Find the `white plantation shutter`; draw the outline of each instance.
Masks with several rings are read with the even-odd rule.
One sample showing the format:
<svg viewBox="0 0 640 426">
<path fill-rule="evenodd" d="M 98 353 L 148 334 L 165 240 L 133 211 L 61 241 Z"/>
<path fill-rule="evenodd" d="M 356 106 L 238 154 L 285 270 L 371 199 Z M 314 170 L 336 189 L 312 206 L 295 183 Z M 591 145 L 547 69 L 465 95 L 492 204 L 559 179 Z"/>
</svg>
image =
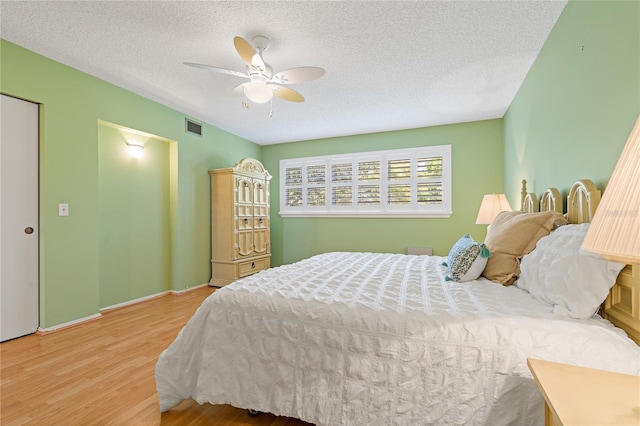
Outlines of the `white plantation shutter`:
<svg viewBox="0 0 640 426">
<path fill-rule="evenodd" d="M 390 159 L 387 163 L 387 179 L 388 183 L 387 190 L 387 199 L 389 205 L 410 205 L 412 198 L 412 175 L 411 158 L 398 158 L 396 159 Z"/>
<path fill-rule="evenodd" d="M 353 205 L 353 164 L 350 159 L 341 159 L 329 160 L 331 167 L 331 192 L 332 196 L 331 201 L 331 206 L 337 206 L 342 208 Z"/>
<path fill-rule="evenodd" d="M 319 164 L 307 164 L 306 169 L 306 182 L 307 196 L 306 201 L 308 206 L 313 207 L 324 207 L 326 203 L 326 166 L 323 162 Z"/>
<path fill-rule="evenodd" d="M 418 204 L 427 204 L 434 205 L 443 203 L 443 158 L 440 156 L 433 156 L 435 157 L 417 158 L 417 200 Z"/>
<path fill-rule="evenodd" d="M 451 145 L 314 157 L 280 160 L 281 199 L 280 214 L 285 217 L 290 216 L 384 217 L 447 217 L 451 215 Z"/>
<path fill-rule="evenodd" d="M 302 197 L 303 191 L 303 171 L 301 163 L 293 163 L 283 171 L 286 184 L 285 197 L 285 204 L 289 207 L 302 207 L 303 203 Z"/>
<path fill-rule="evenodd" d="M 357 177 L 357 206 L 379 206 L 381 203 L 381 176 L 380 165 L 381 161 L 375 157 L 371 158 L 363 158 L 358 162 Z"/>
<path fill-rule="evenodd" d="M 440 182 L 438 183 L 418 183 L 417 188 L 417 200 L 418 204 L 440 204 L 443 202 L 442 187 L 442 183 Z"/>
</svg>

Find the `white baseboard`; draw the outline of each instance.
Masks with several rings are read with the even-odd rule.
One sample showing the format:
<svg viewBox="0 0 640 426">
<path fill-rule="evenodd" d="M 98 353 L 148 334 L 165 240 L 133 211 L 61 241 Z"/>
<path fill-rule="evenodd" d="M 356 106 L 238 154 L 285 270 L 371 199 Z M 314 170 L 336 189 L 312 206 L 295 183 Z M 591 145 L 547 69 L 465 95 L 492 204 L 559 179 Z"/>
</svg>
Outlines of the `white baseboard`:
<svg viewBox="0 0 640 426">
<path fill-rule="evenodd" d="M 182 290 L 170 290 L 135 299 L 117 304 L 106 307 L 100 309 L 101 314 L 102 313 L 132 305 L 168 295 L 168 294 L 175 295 L 180 295 L 192 290 L 208 285 L 208 283 L 197 285 L 197 286 L 186 288 Z"/>
<path fill-rule="evenodd" d="M 50 327 L 43 328 L 39 326 L 36 332 L 38 334 L 45 334 L 57 331 L 77 325 L 101 318 L 103 314 L 99 313 L 90 316 L 67 322 L 57 325 Z"/>
<path fill-rule="evenodd" d="M 99 309 L 99 313 L 86 317 L 74 320 L 50 327 L 43 328 L 39 327 L 35 333 L 42 335 L 60 330 L 84 323 L 101 318 L 103 313 L 133 305 L 168 295 L 182 295 L 189 291 L 204 287 L 209 285 L 209 283 L 205 283 L 200 285 L 179 290 L 170 290 L 162 292 L 120 303 L 112 305 Z"/>
<path fill-rule="evenodd" d="M 154 294 L 138 298 L 124 302 L 112 305 L 99 309 L 99 312 L 102 313 L 108 312 L 113 310 L 118 309 L 150 300 L 167 295 L 170 292 L 165 291 L 163 292 Z"/>
<path fill-rule="evenodd" d="M 203 284 L 192 287 L 187 288 L 180 290 L 169 290 L 168 292 L 174 295 L 180 295 L 184 294 L 189 291 L 190 291 L 207 286 L 209 286 L 209 284 L 208 282 Z"/>
</svg>

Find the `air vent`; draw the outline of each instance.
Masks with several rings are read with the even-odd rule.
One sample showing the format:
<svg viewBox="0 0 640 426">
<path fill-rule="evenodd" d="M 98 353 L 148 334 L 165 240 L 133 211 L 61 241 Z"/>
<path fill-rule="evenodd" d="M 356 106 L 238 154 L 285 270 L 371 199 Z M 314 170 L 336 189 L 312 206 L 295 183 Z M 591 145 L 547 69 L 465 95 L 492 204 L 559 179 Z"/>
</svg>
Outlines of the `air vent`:
<svg viewBox="0 0 640 426">
<path fill-rule="evenodd" d="M 186 124 L 186 132 L 189 133 L 199 136 L 202 136 L 202 125 L 193 121 L 192 121 L 187 118 L 185 118 Z"/>
</svg>

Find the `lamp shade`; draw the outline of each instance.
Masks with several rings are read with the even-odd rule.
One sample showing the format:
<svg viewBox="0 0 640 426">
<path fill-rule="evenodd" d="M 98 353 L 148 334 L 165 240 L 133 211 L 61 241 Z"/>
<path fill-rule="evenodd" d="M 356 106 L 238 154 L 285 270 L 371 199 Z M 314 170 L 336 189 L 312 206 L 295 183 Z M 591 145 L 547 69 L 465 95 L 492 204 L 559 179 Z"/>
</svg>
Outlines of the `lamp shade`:
<svg viewBox="0 0 640 426">
<path fill-rule="evenodd" d="M 492 222 L 499 213 L 503 211 L 512 211 L 511 207 L 505 195 L 506 194 L 486 194 L 483 198 L 476 220 L 476 224 L 483 224 L 490 225 Z"/>
<path fill-rule="evenodd" d="M 584 249 L 599 253 L 606 259 L 623 263 L 640 264 L 640 116 L 639 116 L 618 161 L 588 230 L 582 245 Z"/>
</svg>

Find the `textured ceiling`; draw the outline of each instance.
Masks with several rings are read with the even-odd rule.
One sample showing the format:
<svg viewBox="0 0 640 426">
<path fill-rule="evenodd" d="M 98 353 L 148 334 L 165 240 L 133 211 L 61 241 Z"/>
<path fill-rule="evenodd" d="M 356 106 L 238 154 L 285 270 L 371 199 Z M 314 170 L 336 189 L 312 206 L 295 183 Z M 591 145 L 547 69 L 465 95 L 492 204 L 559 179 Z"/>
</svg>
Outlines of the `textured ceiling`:
<svg viewBox="0 0 640 426">
<path fill-rule="evenodd" d="M 257 143 L 267 144 L 414 128 L 503 117 L 567 1 L 119 1 L 2 1 L 0 5 L 0 37 L 16 44 L 168 106 L 197 119 Z M 247 80 L 185 66 L 183 62 L 203 63 L 244 72 L 245 66 L 233 47 L 233 36 L 249 39 L 258 34 L 270 37 L 271 45 L 263 57 L 276 71 L 299 66 L 318 66 L 326 69 L 325 77 L 291 87 L 307 98 L 302 104 L 273 99 L 273 117 L 269 118 L 269 104 L 252 104 L 249 109 L 242 108 L 242 99 L 231 95 L 232 88 Z"/>
</svg>

